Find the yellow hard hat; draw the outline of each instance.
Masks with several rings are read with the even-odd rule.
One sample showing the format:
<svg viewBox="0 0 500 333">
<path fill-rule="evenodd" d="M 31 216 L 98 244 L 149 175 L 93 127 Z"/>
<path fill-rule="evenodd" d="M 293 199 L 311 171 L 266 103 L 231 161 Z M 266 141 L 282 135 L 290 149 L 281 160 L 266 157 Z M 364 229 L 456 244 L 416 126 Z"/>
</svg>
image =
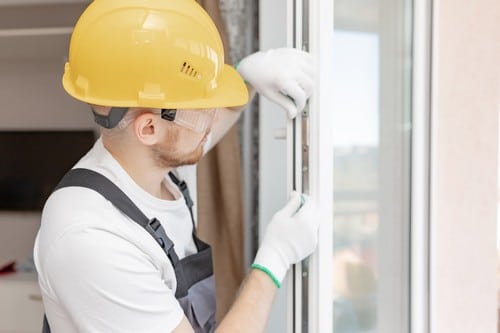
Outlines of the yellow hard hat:
<svg viewBox="0 0 500 333">
<path fill-rule="evenodd" d="M 241 106 L 248 102 L 248 92 L 243 80 L 231 66 L 225 65 L 222 41 L 215 25 L 204 9 L 193 0 L 96 0 L 91 3 L 78 20 L 71 38 L 69 50 L 69 59 L 65 66 L 63 81 L 64 89 L 74 98 L 92 104 L 119 107 L 141 107 L 179 109 L 190 109 Z"/>
</svg>

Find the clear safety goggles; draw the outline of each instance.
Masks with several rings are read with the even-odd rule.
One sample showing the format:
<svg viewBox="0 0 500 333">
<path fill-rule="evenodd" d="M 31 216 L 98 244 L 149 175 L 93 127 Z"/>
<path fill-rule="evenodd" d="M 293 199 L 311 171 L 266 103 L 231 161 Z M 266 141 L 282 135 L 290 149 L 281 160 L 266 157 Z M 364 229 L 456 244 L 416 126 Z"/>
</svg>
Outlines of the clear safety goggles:
<svg viewBox="0 0 500 333">
<path fill-rule="evenodd" d="M 162 119 L 168 120 L 193 131 L 197 133 L 204 133 L 211 127 L 217 113 L 217 109 L 208 109 L 188 110 L 166 109 L 161 109 L 161 115 Z"/>
</svg>

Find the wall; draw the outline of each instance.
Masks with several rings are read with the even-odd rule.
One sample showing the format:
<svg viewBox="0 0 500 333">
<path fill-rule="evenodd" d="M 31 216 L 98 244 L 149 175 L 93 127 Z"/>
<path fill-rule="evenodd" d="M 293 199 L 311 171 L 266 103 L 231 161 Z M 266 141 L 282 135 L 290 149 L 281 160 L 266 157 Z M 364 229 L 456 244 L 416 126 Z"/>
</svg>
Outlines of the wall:
<svg viewBox="0 0 500 333">
<path fill-rule="evenodd" d="M 86 106 L 70 98 L 62 88 L 61 79 L 68 50 L 68 44 L 72 26 L 89 1 L 76 0 L 2 0 L 0 6 L 0 130 L 85 129 L 93 128 L 91 116 Z M 33 243 L 40 219 L 40 212 L 29 212 L 23 213 L 2 211 L 0 215 L 0 265 L 6 261 L 16 259 L 24 262 L 32 252 Z"/>
<path fill-rule="evenodd" d="M 88 129 L 93 128 L 91 115 L 86 106 L 71 99 L 64 91 L 61 84 L 61 77 L 63 69 L 63 55 L 66 49 L 59 49 L 60 56 L 41 56 L 37 57 L 35 52 L 32 56 L 21 58 L 13 58 L 0 55 L 0 102 L 2 106 L 0 110 L 0 130 L 11 130 L 22 129 L 26 130 L 49 129 Z M 40 219 L 40 213 L 34 212 L 26 213 L 0 212 L 0 265 L 9 260 L 25 261 L 31 253 L 36 232 L 38 228 Z M 0 49 L 8 42 L 0 38 Z M 43 47 L 43 37 L 39 37 L 39 47 Z M 58 53 L 53 48 L 52 53 Z M 19 46 L 23 43 L 14 43 Z"/>
<path fill-rule="evenodd" d="M 442 0 L 434 2 L 433 85 L 433 109 L 431 191 L 431 324 L 432 332 L 468 333 L 472 332 L 491 333 L 496 332 L 496 267 L 497 263 L 495 246 L 497 191 L 497 155 L 500 61 L 500 2 L 496 0 Z"/>
<path fill-rule="evenodd" d="M 74 100 L 63 90 L 61 80 L 64 67 L 63 56 L 57 59 L 47 58 L 35 59 L 37 58 L 19 59 L 5 58 L 0 60 L 0 98 L 2 105 L 0 112 L 0 130 L 25 129 L 88 129 L 93 127 L 91 114 L 85 105 Z"/>
</svg>

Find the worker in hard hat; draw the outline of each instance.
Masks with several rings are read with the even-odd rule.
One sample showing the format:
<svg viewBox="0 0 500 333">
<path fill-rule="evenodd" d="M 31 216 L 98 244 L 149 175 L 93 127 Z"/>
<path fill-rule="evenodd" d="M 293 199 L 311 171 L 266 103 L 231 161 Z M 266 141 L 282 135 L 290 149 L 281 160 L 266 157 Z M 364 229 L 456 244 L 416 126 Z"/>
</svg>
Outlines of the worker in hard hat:
<svg viewBox="0 0 500 333">
<path fill-rule="evenodd" d="M 280 49 L 256 53 L 242 59 L 237 71 L 224 63 L 222 42 L 214 24 L 205 11 L 193 0 L 95 0 L 86 9 L 75 26 L 63 78 L 64 89 L 73 97 L 90 105 L 96 122 L 101 128 L 101 136 L 90 151 L 65 175 L 46 203 L 35 245 L 34 253 L 45 310 L 44 332 L 253 332 L 263 332 L 275 294 L 290 266 L 308 256 L 316 248 L 318 221 L 313 215 L 312 202 L 293 192 L 289 201 L 270 221 L 250 272 L 229 312 L 220 323 L 215 323 L 215 290 L 210 247 L 197 237 L 191 196 L 187 184 L 196 164 L 205 152 L 213 146 L 235 122 L 255 90 L 284 107 L 292 117 L 301 110 L 311 93 L 313 79 L 311 57 L 306 53 L 291 49 Z"/>
</svg>

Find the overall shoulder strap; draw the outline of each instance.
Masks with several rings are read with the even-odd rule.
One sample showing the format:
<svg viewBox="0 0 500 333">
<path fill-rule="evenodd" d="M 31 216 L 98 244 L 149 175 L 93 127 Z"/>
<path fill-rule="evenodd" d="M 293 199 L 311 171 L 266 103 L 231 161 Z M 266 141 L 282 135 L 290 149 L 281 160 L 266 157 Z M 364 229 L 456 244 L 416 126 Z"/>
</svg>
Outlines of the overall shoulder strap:
<svg viewBox="0 0 500 333">
<path fill-rule="evenodd" d="M 175 176 L 173 172 L 169 172 L 168 174 L 171 179 L 176 186 L 178 187 L 182 194 L 185 200 L 187 206 L 189 210 L 193 227 L 193 231 L 195 231 L 196 227 L 192 208 L 194 204 L 193 200 L 192 199 L 187 185 L 185 181 L 179 179 Z"/>
<path fill-rule="evenodd" d="M 178 187 L 182 194 L 185 200 L 187 206 L 189 210 L 191 218 L 193 230 L 192 235 L 194 242 L 198 252 L 203 250 L 209 246 L 198 238 L 196 230 L 197 230 L 195 221 L 192 207 L 193 207 L 194 203 L 191 197 L 187 184 L 184 180 L 181 180 L 176 177 L 173 172 L 169 172 L 168 174 L 174 184 Z"/>
<path fill-rule="evenodd" d="M 75 186 L 83 187 L 91 189 L 97 192 L 112 203 L 113 205 L 134 221 L 143 227 L 158 243 L 167 255 L 174 267 L 176 266 L 179 260 L 174 248 L 174 244 L 166 234 L 160 222 L 155 218 L 149 219 L 132 201 L 125 193 L 106 177 L 99 173 L 92 170 L 81 168 L 77 168 L 69 171 L 62 179 L 56 187 L 55 191 L 61 188 Z"/>
</svg>

